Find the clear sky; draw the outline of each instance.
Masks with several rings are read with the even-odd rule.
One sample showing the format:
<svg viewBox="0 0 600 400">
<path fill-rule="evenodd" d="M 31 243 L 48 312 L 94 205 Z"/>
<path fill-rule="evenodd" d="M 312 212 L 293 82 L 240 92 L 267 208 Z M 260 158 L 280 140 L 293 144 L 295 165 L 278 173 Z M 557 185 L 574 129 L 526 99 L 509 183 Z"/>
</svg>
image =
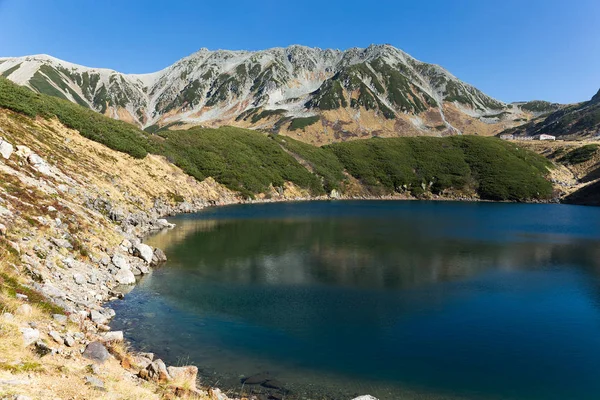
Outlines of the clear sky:
<svg viewBox="0 0 600 400">
<path fill-rule="evenodd" d="M 297 44 L 325 48 L 365 47 L 372 43 L 389 43 L 424 61 L 441 65 L 463 80 L 474 85 L 490 95 L 504 101 L 541 99 L 558 102 L 573 102 L 587 100 L 600 89 L 600 0 L 431 0 L 427 1 L 377 0 L 350 1 L 324 0 L 181 1 L 139 0 L 0 0 L 0 56 L 18 56 L 43 53 L 86 66 L 111 68 L 126 73 L 154 72 L 203 47 L 211 49 L 243 49 L 254 50 Z"/>
</svg>

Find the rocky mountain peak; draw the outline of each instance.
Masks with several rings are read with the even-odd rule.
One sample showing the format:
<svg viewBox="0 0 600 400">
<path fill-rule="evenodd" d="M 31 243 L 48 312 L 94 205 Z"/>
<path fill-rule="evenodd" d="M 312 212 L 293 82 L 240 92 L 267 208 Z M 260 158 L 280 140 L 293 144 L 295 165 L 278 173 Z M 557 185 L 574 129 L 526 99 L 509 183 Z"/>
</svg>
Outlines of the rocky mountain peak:
<svg viewBox="0 0 600 400">
<path fill-rule="evenodd" d="M 121 119 L 152 131 L 174 125 L 216 125 L 229 124 L 278 131 L 288 131 L 300 124 L 303 130 L 318 129 L 334 136 L 322 141 L 342 140 L 349 136 L 444 134 L 486 132 L 491 125 L 520 118 L 521 110 L 511 108 L 458 79 L 441 67 L 421 62 L 389 44 L 375 44 L 365 48 L 352 48 L 347 50 L 323 49 L 296 45 L 259 51 L 202 49 L 153 74 L 122 74 L 112 70 L 83 67 L 47 56 L 36 56 L 0 59 L 0 74 L 16 82 L 39 92 L 61 97 L 115 118 Z M 304 118 L 312 124 L 297 123 L 292 126 L 293 121 Z"/>
</svg>

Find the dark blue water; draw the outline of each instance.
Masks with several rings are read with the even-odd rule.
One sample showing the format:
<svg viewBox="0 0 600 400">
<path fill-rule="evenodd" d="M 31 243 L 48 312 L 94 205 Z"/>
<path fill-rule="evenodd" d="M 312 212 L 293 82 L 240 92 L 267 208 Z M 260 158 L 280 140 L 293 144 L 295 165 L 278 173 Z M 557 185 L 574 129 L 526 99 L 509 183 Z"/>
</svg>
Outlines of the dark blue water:
<svg viewBox="0 0 600 400">
<path fill-rule="evenodd" d="M 196 215 L 174 218 L 177 228 L 149 239 L 149 243 L 164 249 L 170 261 L 143 282 L 124 300 L 113 304 L 118 314 L 112 328 L 122 329 L 138 348 L 148 347 L 171 363 L 193 363 L 200 366 L 203 382 L 231 389 L 234 393 L 273 393 L 262 387 L 242 386 L 239 378 L 266 371 L 283 384 L 287 398 L 342 399 L 368 393 L 383 399 L 600 399 L 600 208 L 554 205 L 474 203 L 369 201 L 365 202 L 321 202 L 235 206 L 209 209 Z"/>
</svg>

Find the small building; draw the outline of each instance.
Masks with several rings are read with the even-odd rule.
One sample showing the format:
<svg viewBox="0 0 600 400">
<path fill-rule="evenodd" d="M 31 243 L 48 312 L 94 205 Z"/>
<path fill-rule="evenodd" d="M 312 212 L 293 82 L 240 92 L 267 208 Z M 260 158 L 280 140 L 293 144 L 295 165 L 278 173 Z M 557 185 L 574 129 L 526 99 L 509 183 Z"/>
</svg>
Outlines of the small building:
<svg viewBox="0 0 600 400">
<path fill-rule="evenodd" d="M 539 140 L 541 141 L 548 140 L 556 140 L 556 137 L 552 135 L 542 134 L 539 136 Z"/>
<path fill-rule="evenodd" d="M 501 134 L 500 137 L 500 139 L 505 140 L 514 140 L 514 135 L 512 134 Z"/>
</svg>

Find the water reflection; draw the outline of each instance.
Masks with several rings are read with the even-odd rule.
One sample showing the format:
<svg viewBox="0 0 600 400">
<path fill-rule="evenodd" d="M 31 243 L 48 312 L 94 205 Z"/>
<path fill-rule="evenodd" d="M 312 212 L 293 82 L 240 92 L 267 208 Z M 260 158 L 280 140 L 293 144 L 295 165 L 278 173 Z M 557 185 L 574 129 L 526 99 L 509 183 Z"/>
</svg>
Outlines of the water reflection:
<svg viewBox="0 0 600 400">
<path fill-rule="evenodd" d="M 598 398 L 600 382 L 595 378 L 600 367 L 600 317 L 598 279 L 600 272 L 600 209 L 543 205 L 367 202 L 352 202 L 220 208 L 196 216 L 177 218 L 177 229 L 151 237 L 150 243 L 165 250 L 170 262 L 139 285 L 124 302 L 115 303 L 118 317 L 114 328 L 123 329 L 132 340 L 163 351 L 162 356 L 173 362 L 182 355 L 205 368 L 205 379 L 236 387 L 240 375 L 270 370 L 294 389 L 298 399 L 304 389 L 320 385 L 331 398 L 345 398 L 366 388 L 381 399 L 458 397 L 492 399 Z"/>
</svg>

